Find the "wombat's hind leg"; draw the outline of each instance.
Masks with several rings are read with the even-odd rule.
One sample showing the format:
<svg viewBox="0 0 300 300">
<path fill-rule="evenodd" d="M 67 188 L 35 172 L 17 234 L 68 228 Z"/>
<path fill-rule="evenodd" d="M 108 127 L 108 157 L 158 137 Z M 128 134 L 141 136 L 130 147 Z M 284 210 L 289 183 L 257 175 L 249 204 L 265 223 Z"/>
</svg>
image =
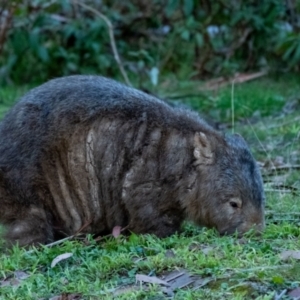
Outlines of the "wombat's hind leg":
<svg viewBox="0 0 300 300">
<path fill-rule="evenodd" d="M 4 224 L 4 238 L 8 246 L 13 246 L 11 245 L 17 244 L 20 246 L 28 246 L 32 245 L 45 244 L 51 242 L 53 239 L 53 231 L 47 219 L 46 214 L 44 210 L 40 208 L 31 206 L 24 211 L 16 218 Z"/>
</svg>

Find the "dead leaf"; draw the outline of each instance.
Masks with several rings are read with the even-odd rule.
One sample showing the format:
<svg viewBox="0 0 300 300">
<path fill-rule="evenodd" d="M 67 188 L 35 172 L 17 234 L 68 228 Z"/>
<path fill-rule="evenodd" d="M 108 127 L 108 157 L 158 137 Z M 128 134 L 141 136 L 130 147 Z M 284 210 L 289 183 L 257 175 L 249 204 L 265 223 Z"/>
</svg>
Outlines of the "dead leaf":
<svg viewBox="0 0 300 300">
<path fill-rule="evenodd" d="M 242 237 L 242 238 L 237 239 L 235 242 L 238 244 L 243 245 L 248 244 L 248 240 Z"/>
<path fill-rule="evenodd" d="M 202 252 L 206 255 L 207 255 L 215 249 L 212 247 L 206 247 L 202 249 Z"/>
<path fill-rule="evenodd" d="M 128 285 L 126 286 L 120 287 L 113 291 L 113 296 L 116 297 L 121 295 L 125 293 L 137 291 L 138 289 L 138 287 L 133 285 Z"/>
<path fill-rule="evenodd" d="M 115 226 L 113 229 L 112 233 L 113 237 L 117 238 L 121 233 L 121 231 L 122 227 L 120 226 Z"/>
<path fill-rule="evenodd" d="M 299 260 L 300 258 L 300 251 L 292 250 L 286 250 L 280 253 L 280 259 L 283 260 L 287 260 L 291 258 Z"/>
<path fill-rule="evenodd" d="M 277 291 L 274 296 L 274 300 L 278 300 L 282 299 L 282 297 L 286 294 L 287 290 L 285 288 L 284 290 L 279 293 L 278 295 Z"/>
<path fill-rule="evenodd" d="M 143 285 L 142 287 L 137 285 L 137 282 L 143 282 L 162 285 L 160 288 L 166 294 L 171 297 L 174 297 L 174 293 L 179 289 L 183 288 L 188 287 L 193 290 L 199 289 L 200 288 L 215 280 L 215 278 L 210 277 L 202 278 L 197 275 L 193 275 L 189 274 L 187 270 L 182 269 L 178 269 L 164 275 L 160 278 L 153 276 L 148 276 L 140 274 L 136 274 L 136 283 L 134 284 L 120 286 L 111 290 L 114 296 L 118 296 L 128 292 L 138 290 L 142 288 L 145 292 L 149 290 L 149 286 Z"/>
<path fill-rule="evenodd" d="M 61 261 L 69 258 L 74 255 L 71 253 L 65 253 L 60 255 L 59 255 L 54 259 L 53 260 L 51 263 L 51 268 L 52 268 Z"/>
<path fill-rule="evenodd" d="M 193 243 L 189 246 L 189 250 L 192 251 L 202 251 L 203 253 L 203 254 L 207 255 L 212 251 L 214 250 L 214 247 L 201 244 L 196 243 Z"/>
<path fill-rule="evenodd" d="M 182 275 L 173 280 L 172 281 L 171 287 L 173 290 L 178 289 L 180 289 L 189 285 L 195 281 L 188 273 L 183 273 Z"/>
<path fill-rule="evenodd" d="M 60 280 L 61 284 L 66 285 L 69 283 L 68 279 L 66 278 L 61 278 Z"/>
<path fill-rule="evenodd" d="M 183 270 L 177 270 L 170 273 L 164 276 L 163 279 L 169 283 L 170 285 L 169 287 L 165 287 L 163 288 L 163 292 L 167 294 L 169 296 L 173 296 L 176 289 L 180 289 L 188 286 L 194 290 L 204 286 L 213 280 L 215 280 L 210 277 L 208 278 L 201 278 L 200 276 L 196 276 L 189 274 L 187 270 L 181 269 Z"/>
<path fill-rule="evenodd" d="M 185 274 L 185 270 L 177 270 L 175 271 L 171 271 L 173 272 L 166 274 L 168 275 L 163 276 L 163 280 L 164 280 L 170 283 L 171 282 L 181 276 Z"/>
<path fill-rule="evenodd" d="M 15 278 L 10 278 L 12 279 L 7 279 L 2 281 L 0 285 L 0 287 L 10 286 L 14 286 L 15 287 L 19 286 L 21 282 L 19 282 L 21 281 Z"/>
<path fill-rule="evenodd" d="M 208 277 L 206 278 L 201 278 L 197 280 L 193 283 L 193 290 L 196 290 L 202 287 L 215 280 L 214 278 Z"/>
<path fill-rule="evenodd" d="M 27 273 L 23 271 L 15 271 L 13 275 L 0 281 L 0 287 L 8 286 L 12 286 L 16 287 L 20 285 L 21 281 L 29 277 L 30 275 Z"/>
<path fill-rule="evenodd" d="M 299 108 L 300 104 L 300 100 L 299 95 L 295 98 L 295 97 L 288 99 L 285 101 L 285 105 L 283 106 L 282 110 L 285 115 L 289 114 L 295 111 Z"/>
<path fill-rule="evenodd" d="M 197 243 L 193 242 L 195 243 L 192 243 L 189 247 L 189 251 L 197 251 L 201 249 L 201 244 Z"/>
<path fill-rule="evenodd" d="M 83 299 L 80 294 L 76 293 L 72 294 L 64 293 L 58 296 L 55 296 L 49 299 L 50 300 L 79 300 Z"/>
<path fill-rule="evenodd" d="M 149 276 L 141 274 L 136 274 L 136 282 L 138 281 L 148 283 L 154 284 L 158 284 L 162 285 L 169 286 L 169 283 L 154 276 Z"/>
<path fill-rule="evenodd" d="M 29 277 L 30 275 L 27 273 L 23 271 L 15 271 L 14 274 L 15 278 L 21 280 L 23 280 Z"/>
<path fill-rule="evenodd" d="M 169 250 L 166 251 L 165 256 L 167 258 L 174 258 L 176 256 L 174 252 L 174 251 L 169 249 Z"/>
<path fill-rule="evenodd" d="M 293 299 L 297 298 L 298 300 L 300 297 L 300 288 L 297 288 L 293 290 L 288 293 L 289 294 L 287 295 Z"/>
</svg>

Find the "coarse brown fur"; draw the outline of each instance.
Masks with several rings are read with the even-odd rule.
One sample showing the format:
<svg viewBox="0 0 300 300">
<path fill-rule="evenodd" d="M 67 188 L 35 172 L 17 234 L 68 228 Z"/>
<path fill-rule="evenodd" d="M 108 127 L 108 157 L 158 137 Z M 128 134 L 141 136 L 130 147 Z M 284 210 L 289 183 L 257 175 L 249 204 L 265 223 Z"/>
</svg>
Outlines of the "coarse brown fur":
<svg viewBox="0 0 300 300">
<path fill-rule="evenodd" d="M 179 230 L 183 219 L 189 219 L 200 225 L 217 228 L 220 233 L 244 232 L 253 227 L 261 231 L 264 226 L 264 196 L 260 172 L 243 138 L 237 135 L 225 137 L 206 124 L 197 114 L 185 109 L 173 108 L 159 99 L 100 76 L 70 76 L 52 80 L 30 91 L 13 107 L 0 124 L 0 223 L 4 225 L 7 243 L 26 245 L 52 242 L 59 234 L 72 235 L 86 224 L 85 232 L 100 234 L 111 232 L 114 226 L 119 225 L 137 233 L 153 233 L 160 237 L 168 236 Z"/>
</svg>

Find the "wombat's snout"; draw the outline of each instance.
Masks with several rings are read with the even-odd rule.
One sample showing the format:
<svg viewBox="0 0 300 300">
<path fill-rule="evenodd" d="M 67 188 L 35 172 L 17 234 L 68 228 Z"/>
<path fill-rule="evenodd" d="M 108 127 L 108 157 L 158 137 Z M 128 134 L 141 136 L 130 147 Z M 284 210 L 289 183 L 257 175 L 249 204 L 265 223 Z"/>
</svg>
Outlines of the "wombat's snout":
<svg viewBox="0 0 300 300">
<path fill-rule="evenodd" d="M 263 220 L 262 222 L 257 225 L 254 226 L 254 230 L 256 235 L 261 235 L 265 229 L 265 221 Z"/>
<path fill-rule="evenodd" d="M 263 219 L 260 223 L 252 225 L 248 225 L 247 223 L 242 222 L 237 226 L 232 227 L 223 229 L 220 232 L 219 230 L 220 235 L 226 235 L 237 234 L 238 237 L 242 237 L 243 235 L 251 230 L 258 236 L 262 234 L 265 228 L 265 222 Z"/>
</svg>

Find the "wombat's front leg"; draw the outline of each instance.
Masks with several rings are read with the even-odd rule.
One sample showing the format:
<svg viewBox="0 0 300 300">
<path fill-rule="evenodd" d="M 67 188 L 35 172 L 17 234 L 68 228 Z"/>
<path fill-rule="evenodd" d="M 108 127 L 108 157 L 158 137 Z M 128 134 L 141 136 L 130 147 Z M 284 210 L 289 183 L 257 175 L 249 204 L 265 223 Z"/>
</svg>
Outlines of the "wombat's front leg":
<svg viewBox="0 0 300 300">
<path fill-rule="evenodd" d="M 51 242 L 53 239 L 53 231 L 47 219 L 44 209 L 35 206 L 31 206 L 27 208 L 22 207 L 22 209 L 16 217 L 9 220 L 4 223 L 4 238 L 7 246 L 11 246 L 17 244 L 20 246 L 25 246 L 43 244 Z"/>
<path fill-rule="evenodd" d="M 131 217 L 130 223 L 128 227 L 129 230 L 135 233 L 139 233 L 143 234 L 148 233 L 153 234 L 161 238 L 169 236 L 175 233 L 180 231 L 181 220 L 175 215 L 171 216 L 169 213 L 163 214 L 158 213 L 160 212 L 155 212 L 151 215 L 137 214 Z"/>
<path fill-rule="evenodd" d="M 147 233 L 154 234 L 161 238 L 169 236 L 179 231 L 180 229 L 183 218 L 179 205 L 172 206 L 168 201 L 160 201 L 161 193 L 159 188 L 152 187 L 148 189 L 141 185 L 137 187 L 129 190 L 122 194 L 127 196 L 122 199 L 126 204 L 130 219 L 128 229 L 133 232 L 142 234 Z"/>
</svg>

